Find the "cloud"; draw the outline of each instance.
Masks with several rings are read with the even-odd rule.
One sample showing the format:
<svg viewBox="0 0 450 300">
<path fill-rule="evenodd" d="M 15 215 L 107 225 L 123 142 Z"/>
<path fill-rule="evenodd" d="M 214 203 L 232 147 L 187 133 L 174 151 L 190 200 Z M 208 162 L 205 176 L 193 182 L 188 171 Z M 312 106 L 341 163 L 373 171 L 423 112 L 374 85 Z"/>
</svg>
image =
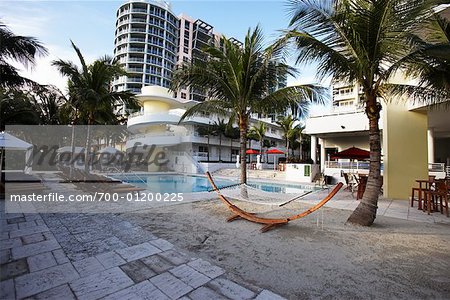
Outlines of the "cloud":
<svg viewBox="0 0 450 300">
<path fill-rule="evenodd" d="M 52 16 L 46 12 L 43 8 L 34 6 L 22 5 L 17 5 L 17 2 L 0 2 L 0 20 L 8 26 L 16 35 L 37 36 L 41 38 L 46 36 L 48 32 L 47 28 L 51 22 Z"/>
<path fill-rule="evenodd" d="M 56 67 L 52 66 L 52 61 L 60 59 L 65 60 L 72 61 L 79 66 L 79 60 L 75 52 L 69 44 L 67 47 L 62 47 L 58 45 L 46 45 L 49 52 L 48 56 L 38 58 L 35 67 L 27 69 L 16 63 L 12 64 L 20 70 L 20 75 L 33 80 L 41 84 L 49 84 L 54 85 L 64 92 L 66 91 L 67 78 L 62 76 L 59 72 Z M 85 59 L 87 64 L 93 62 L 97 57 L 88 53 L 82 53 Z"/>
</svg>

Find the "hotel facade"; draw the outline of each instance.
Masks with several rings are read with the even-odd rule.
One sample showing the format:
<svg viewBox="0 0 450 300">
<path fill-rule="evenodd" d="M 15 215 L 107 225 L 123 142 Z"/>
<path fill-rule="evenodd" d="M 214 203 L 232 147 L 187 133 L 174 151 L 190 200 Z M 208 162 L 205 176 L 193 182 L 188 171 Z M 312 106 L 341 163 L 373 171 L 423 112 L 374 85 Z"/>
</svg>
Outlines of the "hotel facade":
<svg viewBox="0 0 450 300">
<path fill-rule="evenodd" d="M 213 134 L 213 128 L 220 120 L 215 116 L 205 115 L 191 118 L 180 124 L 180 118 L 188 107 L 205 100 L 204 92 L 189 87 L 185 87 L 173 93 L 168 90 L 174 69 L 179 64 L 195 59 L 204 59 L 203 47 L 210 45 L 221 46 L 223 35 L 215 32 L 213 26 L 200 19 L 195 19 L 183 14 L 176 16 L 173 12 L 169 3 L 160 1 L 147 1 L 131 0 L 121 5 L 116 11 L 116 21 L 114 59 L 127 70 L 128 76 L 121 76 L 112 82 L 112 89 L 116 91 L 130 91 L 136 94 L 142 109 L 129 115 L 127 125 L 131 135 L 127 143 L 127 149 L 138 143 L 156 146 L 175 155 L 177 164 L 171 166 L 169 170 L 198 173 L 198 164 L 209 162 L 210 166 L 214 163 L 222 162 L 221 167 L 234 167 L 239 150 L 239 140 L 220 134 Z M 273 147 L 285 151 L 285 144 L 282 130 L 275 122 L 274 116 L 264 116 L 252 115 L 250 127 L 260 122 L 266 123 L 267 130 L 265 138 Z M 249 141 L 248 147 L 258 150 L 260 146 L 258 141 Z M 273 162 L 274 156 L 265 159 Z M 285 86 L 285 82 L 280 82 L 280 87 Z M 256 160 L 255 156 L 248 160 Z M 239 41 L 232 39 L 239 45 Z M 225 115 L 224 120 L 229 121 Z"/>
<path fill-rule="evenodd" d="M 398 99 L 380 100 L 382 108 L 379 126 L 381 132 L 382 158 L 383 192 L 385 197 L 397 199 L 404 199 L 410 196 L 412 187 L 417 179 L 426 179 L 430 175 L 435 175 L 438 179 L 450 175 L 450 110 L 444 100 L 439 104 L 430 106 L 417 99 L 406 99 Z M 305 133 L 311 135 L 311 147 L 312 159 L 320 165 L 320 169 L 324 174 L 332 177 L 336 180 L 343 181 L 343 172 L 352 172 L 362 174 L 368 174 L 369 162 L 353 161 L 346 159 L 332 160 L 331 156 L 335 153 L 354 146 L 362 149 L 369 150 L 369 141 L 368 120 L 365 112 L 362 88 L 358 85 L 340 82 L 335 82 L 332 91 L 333 102 L 329 111 L 311 115 L 306 121 Z M 395 80 L 412 83 L 410 79 L 398 75 Z"/>
</svg>

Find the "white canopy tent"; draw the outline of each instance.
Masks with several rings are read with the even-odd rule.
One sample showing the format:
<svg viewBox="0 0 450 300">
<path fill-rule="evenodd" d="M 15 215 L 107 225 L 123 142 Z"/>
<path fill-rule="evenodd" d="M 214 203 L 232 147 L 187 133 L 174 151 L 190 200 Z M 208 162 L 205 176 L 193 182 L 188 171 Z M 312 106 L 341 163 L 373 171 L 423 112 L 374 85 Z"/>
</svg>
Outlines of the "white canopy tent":
<svg viewBox="0 0 450 300">
<path fill-rule="evenodd" d="M 3 170 L 3 158 L 6 150 L 21 150 L 26 151 L 25 154 L 26 163 L 25 166 L 25 173 L 31 173 L 32 169 L 33 145 L 26 142 L 12 135 L 5 132 L 0 132 L 0 149 L 2 149 L 0 161 L 1 170 Z"/>
</svg>

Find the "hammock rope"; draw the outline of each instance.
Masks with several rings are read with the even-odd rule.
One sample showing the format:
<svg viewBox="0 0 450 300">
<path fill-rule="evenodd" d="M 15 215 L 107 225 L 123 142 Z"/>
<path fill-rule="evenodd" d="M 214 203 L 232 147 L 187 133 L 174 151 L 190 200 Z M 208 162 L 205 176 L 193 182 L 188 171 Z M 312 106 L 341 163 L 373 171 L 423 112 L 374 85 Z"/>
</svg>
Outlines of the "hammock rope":
<svg viewBox="0 0 450 300">
<path fill-rule="evenodd" d="M 206 171 L 206 175 L 213 189 L 217 193 L 219 198 L 234 214 L 227 220 L 230 222 L 240 218 L 253 222 L 265 225 L 261 229 L 262 232 L 265 232 L 278 226 L 284 225 L 293 220 L 299 219 L 304 217 L 310 214 L 319 209 L 335 196 L 338 191 L 343 187 L 343 183 L 338 183 L 328 195 L 315 205 L 304 211 L 298 214 L 294 215 L 284 218 L 270 218 L 260 217 L 253 213 L 244 210 L 235 205 L 229 200 L 226 197 L 221 191 L 227 191 L 230 189 L 221 189 L 217 187 L 210 173 Z M 253 199 L 247 198 L 248 201 L 252 202 Z M 246 188 L 249 187 L 246 185 L 240 185 Z M 296 198 L 289 200 L 290 201 L 294 201 Z"/>
</svg>

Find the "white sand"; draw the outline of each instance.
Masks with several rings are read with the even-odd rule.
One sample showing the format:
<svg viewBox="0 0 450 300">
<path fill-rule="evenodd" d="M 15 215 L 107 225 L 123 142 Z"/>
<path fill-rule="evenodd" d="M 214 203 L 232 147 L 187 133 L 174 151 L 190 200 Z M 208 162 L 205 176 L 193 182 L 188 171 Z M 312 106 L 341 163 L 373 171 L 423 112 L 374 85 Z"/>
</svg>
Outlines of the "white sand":
<svg viewBox="0 0 450 300">
<path fill-rule="evenodd" d="M 356 298 L 409 299 L 423 299 L 427 298 L 450 299 L 450 224 L 429 224 L 384 217 L 378 217 L 374 226 L 367 228 L 344 225 L 351 211 L 324 208 L 314 214 L 263 234 L 259 232 L 260 225 L 241 220 L 227 223 L 226 218 L 232 214 L 214 196 L 213 200 L 181 204 L 156 208 L 140 213 L 131 213 L 124 215 L 128 220 L 136 222 L 191 254 L 208 260 L 224 268 L 235 276 L 237 280 L 242 280 L 274 291 L 290 299 L 331 298 L 343 299 Z M 268 215 L 288 215 L 305 209 L 306 204 L 292 203 L 282 210 Z M 270 206 L 238 203 L 247 209 L 254 211 L 269 210 Z"/>
</svg>

